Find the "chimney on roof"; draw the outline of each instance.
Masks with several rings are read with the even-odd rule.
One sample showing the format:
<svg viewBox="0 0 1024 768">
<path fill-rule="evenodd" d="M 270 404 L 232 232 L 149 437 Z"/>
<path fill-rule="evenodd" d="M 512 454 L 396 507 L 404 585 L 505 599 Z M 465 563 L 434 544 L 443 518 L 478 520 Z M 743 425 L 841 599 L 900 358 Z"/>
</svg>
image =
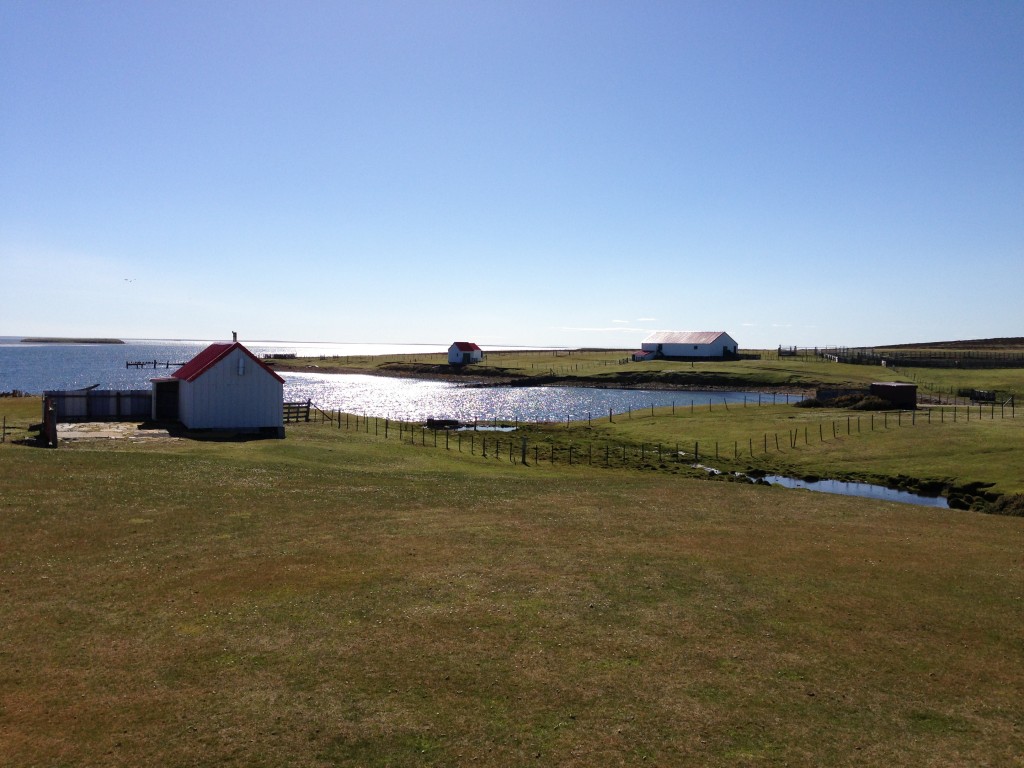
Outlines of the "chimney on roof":
<svg viewBox="0 0 1024 768">
<path fill-rule="evenodd" d="M 232 336 L 233 342 L 237 342 L 237 333 L 236 331 L 232 331 Z"/>
</svg>

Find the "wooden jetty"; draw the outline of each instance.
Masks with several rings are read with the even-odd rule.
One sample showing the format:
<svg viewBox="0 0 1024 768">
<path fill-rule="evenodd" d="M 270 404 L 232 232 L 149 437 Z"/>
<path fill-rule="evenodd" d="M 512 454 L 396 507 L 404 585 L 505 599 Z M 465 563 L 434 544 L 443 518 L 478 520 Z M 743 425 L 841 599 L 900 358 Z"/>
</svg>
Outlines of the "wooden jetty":
<svg viewBox="0 0 1024 768">
<path fill-rule="evenodd" d="M 176 362 L 151 360 L 153 361 L 126 361 L 126 368 L 135 368 L 144 369 L 151 368 L 156 369 L 161 367 L 167 369 L 171 367 L 180 367 L 186 364 L 183 362 Z"/>
</svg>

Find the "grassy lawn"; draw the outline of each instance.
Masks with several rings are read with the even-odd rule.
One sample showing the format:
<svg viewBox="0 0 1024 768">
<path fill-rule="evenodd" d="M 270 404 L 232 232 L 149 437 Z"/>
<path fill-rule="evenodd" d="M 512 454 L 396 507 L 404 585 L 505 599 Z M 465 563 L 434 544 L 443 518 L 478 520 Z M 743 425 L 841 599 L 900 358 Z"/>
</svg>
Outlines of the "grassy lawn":
<svg viewBox="0 0 1024 768">
<path fill-rule="evenodd" d="M 526 466 L 305 423 L 281 441 L 82 442 L 55 451 L 0 444 L 0 589 L 0 765 L 384 766 L 517 765 L 1021 765 L 1024 752 L 1024 520 L 693 479 L 672 474 L 544 464 Z M 34 422 L 39 403 L 0 402 L 0 412 L 22 409 Z"/>
</svg>

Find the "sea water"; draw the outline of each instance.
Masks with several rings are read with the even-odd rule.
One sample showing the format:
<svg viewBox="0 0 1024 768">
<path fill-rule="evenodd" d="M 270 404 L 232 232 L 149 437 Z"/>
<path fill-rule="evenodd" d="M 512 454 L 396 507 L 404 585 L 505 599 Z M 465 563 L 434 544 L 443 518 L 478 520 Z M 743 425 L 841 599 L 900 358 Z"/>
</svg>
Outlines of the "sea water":
<svg viewBox="0 0 1024 768">
<path fill-rule="evenodd" d="M 495 420 L 541 422 L 608 418 L 609 412 L 629 419 L 630 413 L 658 407 L 692 408 L 757 401 L 757 393 L 737 392 L 703 392 L 572 387 L 467 386 L 451 382 L 354 374 L 331 374 L 283 371 L 285 401 L 310 401 L 322 409 L 413 421 L 433 418 L 483 422 Z M 177 367 L 126 368 L 127 361 L 184 363 L 207 346 L 209 342 L 180 340 L 132 340 L 124 344 L 26 344 L 10 338 L 0 340 L 0 393 L 15 390 L 37 394 L 47 390 L 70 390 L 93 386 L 112 390 L 150 389 L 151 379 L 170 375 Z M 246 345 L 256 356 L 279 353 L 340 358 L 339 363 L 371 355 L 401 355 L 432 354 L 447 351 L 446 344 L 332 344 L 328 343 L 247 341 Z"/>
</svg>

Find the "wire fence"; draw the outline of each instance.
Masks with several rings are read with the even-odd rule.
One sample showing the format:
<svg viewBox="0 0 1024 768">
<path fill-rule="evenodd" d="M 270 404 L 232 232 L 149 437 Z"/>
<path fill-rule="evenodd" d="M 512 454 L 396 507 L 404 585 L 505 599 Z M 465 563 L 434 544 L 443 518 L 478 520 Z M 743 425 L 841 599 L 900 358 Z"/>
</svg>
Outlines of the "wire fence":
<svg viewBox="0 0 1024 768">
<path fill-rule="evenodd" d="M 703 462 L 751 459 L 823 444 L 866 433 L 911 427 L 921 424 L 969 423 L 981 420 L 1015 419 L 1015 408 L 1012 399 L 1007 402 L 910 410 L 890 410 L 847 415 L 843 418 L 830 418 L 784 430 L 765 431 L 739 439 L 681 439 L 673 441 L 638 442 L 591 437 L 584 434 L 593 421 L 567 422 L 565 433 L 559 434 L 550 421 L 537 425 L 497 420 L 457 426 L 439 421 L 411 422 L 312 407 L 310 421 L 332 428 L 353 431 L 413 446 L 437 448 L 517 464 L 582 464 L 615 468 L 668 469 L 678 466 L 702 466 Z M 647 412 L 634 411 L 610 416 L 630 418 L 648 418 Z M 547 430 L 523 435 L 517 434 L 519 429 L 531 426 L 545 426 Z"/>
</svg>

